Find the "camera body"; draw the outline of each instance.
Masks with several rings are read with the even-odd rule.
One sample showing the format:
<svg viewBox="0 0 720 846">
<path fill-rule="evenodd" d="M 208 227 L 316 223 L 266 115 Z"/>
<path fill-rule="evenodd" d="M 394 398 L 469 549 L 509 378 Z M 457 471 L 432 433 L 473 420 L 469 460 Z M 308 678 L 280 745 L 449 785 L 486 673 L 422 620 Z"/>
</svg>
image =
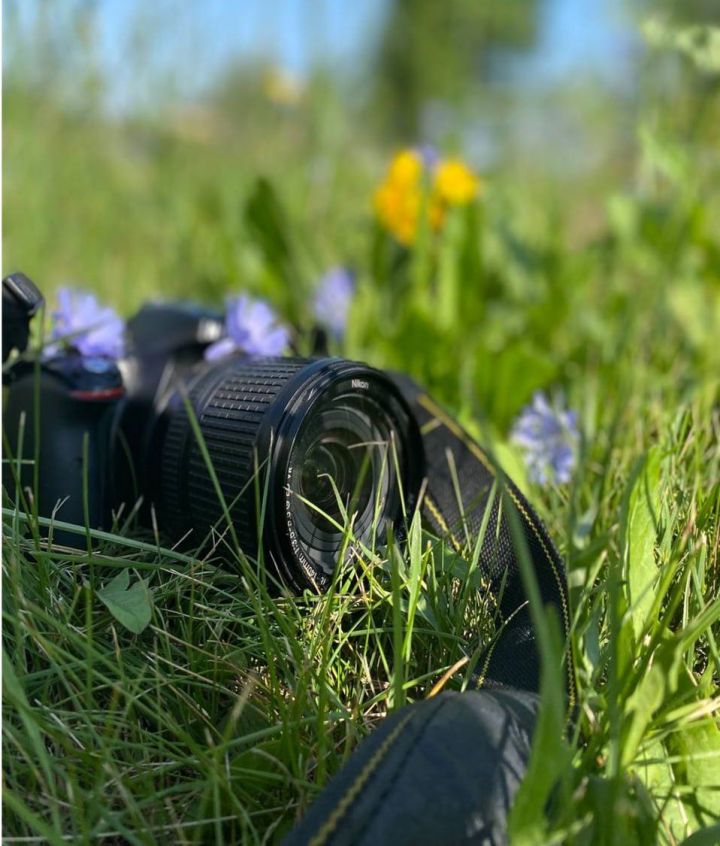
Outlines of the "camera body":
<svg viewBox="0 0 720 846">
<path fill-rule="evenodd" d="M 172 544 L 188 536 L 188 546 L 196 549 L 206 543 L 227 558 L 241 552 L 265 565 L 294 590 L 328 588 L 342 550 L 345 554 L 383 542 L 389 527 L 402 536 L 405 514 L 411 514 L 422 476 L 422 441 L 416 420 L 390 377 L 363 364 L 334 358 L 259 358 L 235 354 L 211 363 L 204 361 L 203 350 L 223 332 L 222 314 L 189 304 L 146 304 L 127 324 L 127 356 L 120 361 L 68 351 L 38 362 L 19 361 L 5 372 L 9 385 L 3 423 L 10 448 L 7 487 L 12 495 L 33 493 L 38 514 L 68 523 L 109 530 L 121 506 L 131 510 L 139 502 L 139 522 L 158 527 Z M 62 542 L 75 546 L 79 536 L 61 533 Z M 20 506 L 30 509 L 29 496 Z M 354 541 L 348 544 L 348 524 Z"/>
<path fill-rule="evenodd" d="M 38 361 L 18 361 L 3 375 L 7 388 L 3 413 L 3 426 L 10 445 L 16 473 L 7 473 L 8 488 L 14 492 L 18 480 L 24 492 L 32 491 L 39 516 L 56 516 L 59 521 L 94 528 L 111 528 L 114 510 L 124 503 L 131 505 L 148 490 L 146 443 L 152 416 L 173 378 L 182 378 L 202 361 L 202 352 L 208 342 L 218 337 L 223 327 L 219 313 L 189 304 L 146 304 L 128 323 L 128 355 L 120 361 L 101 356 L 86 356 L 72 349 Z M 28 330 L 20 328 L 12 335 L 15 342 L 27 342 Z M 18 308 L 10 312 L 15 325 L 22 327 L 24 317 Z M 73 536 L 63 532 L 60 538 L 71 543 Z M 25 327 L 37 309 L 25 314 Z M 7 280 L 3 280 L 3 293 L 7 288 Z M 5 358 L 11 350 L 3 348 Z M 4 324 L 8 320 L 4 306 Z"/>
<path fill-rule="evenodd" d="M 39 515 L 50 516 L 57 512 L 60 521 L 93 527 L 108 526 L 112 502 L 112 453 L 111 449 L 117 426 L 117 412 L 125 392 L 119 368 L 111 358 L 85 357 L 75 353 L 56 357 L 40 364 L 25 363 L 14 367 L 4 409 L 4 426 L 11 448 L 10 461 L 16 465 L 8 475 L 12 494 L 16 476 L 24 492 L 34 488 L 36 460 L 42 469 L 37 475 L 37 507 Z"/>
</svg>

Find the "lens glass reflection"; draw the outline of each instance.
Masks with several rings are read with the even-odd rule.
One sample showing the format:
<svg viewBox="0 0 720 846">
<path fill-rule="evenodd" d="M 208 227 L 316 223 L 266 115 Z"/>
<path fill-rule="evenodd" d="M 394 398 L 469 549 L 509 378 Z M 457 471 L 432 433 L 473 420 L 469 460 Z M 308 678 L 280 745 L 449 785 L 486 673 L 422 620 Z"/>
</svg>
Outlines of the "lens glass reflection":
<svg viewBox="0 0 720 846">
<path fill-rule="evenodd" d="M 369 396 L 347 393 L 319 403 L 306 419 L 293 451 L 293 480 L 292 516 L 304 554 L 317 566 L 330 574 L 335 568 L 348 520 L 352 520 L 352 535 L 358 542 L 367 544 L 383 533 L 386 521 L 397 517 L 399 505 L 393 450 L 398 449 L 395 424 L 387 411 Z"/>
</svg>

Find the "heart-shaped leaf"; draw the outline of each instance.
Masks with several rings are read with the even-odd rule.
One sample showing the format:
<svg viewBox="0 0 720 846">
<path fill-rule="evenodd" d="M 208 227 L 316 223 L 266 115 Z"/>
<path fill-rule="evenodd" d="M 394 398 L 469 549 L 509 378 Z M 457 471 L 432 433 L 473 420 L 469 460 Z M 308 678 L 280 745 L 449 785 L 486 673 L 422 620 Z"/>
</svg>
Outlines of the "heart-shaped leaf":
<svg viewBox="0 0 720 846">
<path fill-rule="evenodd" d="M 115 619 L 126 628 L 136 634 L 140 634 L 150 622 L 152 614 L 152 591 L 148 588 L 146 580 L 140 580 L 129 587 L 130 576 L 128 570 L 124 569 L 103 588 L 96 593 L 98 597 L 108 609 Z"/>
</svg>

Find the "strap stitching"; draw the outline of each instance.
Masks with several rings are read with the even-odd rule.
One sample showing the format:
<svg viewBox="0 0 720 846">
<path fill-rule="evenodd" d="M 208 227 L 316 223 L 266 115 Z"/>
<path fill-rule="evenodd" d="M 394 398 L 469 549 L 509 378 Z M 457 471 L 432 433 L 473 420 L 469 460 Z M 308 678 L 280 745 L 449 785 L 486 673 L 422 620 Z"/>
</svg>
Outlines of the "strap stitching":
<svg viewBox="0 0 720 846">
<path fill-rule="evenodd" d="M 350 805 L 357 797 L 390 748 L 414 714 L 413 710 L 402 718 L 378 748 L 360 772 L 357 778 L 349 787 L 325 822 L 309 842 L 309 846 L 323 846 L 336 828 L 340 820 L 346 813 Z"/>
<path fill-rule="evenodd" d="M 462 547 L 454 534 L 449 528 L 440 510 L 428 492 L 426 490 L 424 500 L 443 532 L 448 536 L 455 550 L 458 554 L 462 554 Z"/>
</svg>

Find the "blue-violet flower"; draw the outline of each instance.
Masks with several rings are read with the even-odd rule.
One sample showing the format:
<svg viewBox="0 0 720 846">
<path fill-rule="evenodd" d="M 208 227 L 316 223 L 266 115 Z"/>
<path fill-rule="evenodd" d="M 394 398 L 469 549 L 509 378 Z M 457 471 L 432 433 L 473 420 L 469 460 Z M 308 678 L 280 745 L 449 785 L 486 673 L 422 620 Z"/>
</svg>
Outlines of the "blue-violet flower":
<svg viewBox="0 0 720 846">
<path fill-rule="evenodd" d="M 347 324 L 348 314 L 354 291 L 354 273 L 342 267 L 336 267 L 331 269 L 321 278 L 315 298 L 314 305 L 315 315 L 319 322 L 327 328 L 331 334 L 337 338 L 343 335 Z"/>
<path fill-rule="evenodd" d="M 570 480 L 575 465 L 579 438 L 576 412 L 563 409 L 558 401 L 552 405 L 542 392 L 535 392 L 531 405 L 526 406 L 515 421 L 511 434 L 511 439 L 522 448 L 530 478 L 542 485 L 546 485 L 550 482 L 565 483 Z"/>
<path fill-rule="evenodd" d="M 440 162 L 440 154 L 437 148 L 428 143 L 424 143 L 415 148 L 417 153 L 422 160 L 424 168 L 429 172 L 432 173 Z"/>
<path fill-rule="evenodd" d="M 100 356 L 119 358 L 124 354 L 124 340 L 125 326 L 124 322 L 111 307 L 101 305 L 93 294 L 64 286 L 57 291 L 58 309 L 53 312 L 52 339 L 56 342 L 63 342 L 85 356 Z M 45 348 L 45 355 L 55 355 L 60 349 L 60 343 L 54 343 Z"/>
<path fill-rule="evenodd" d="M 255 300 L 244 294 L 227 300 L 225 323 L 226 336 L 208 347 L 205 351 L 206 360 L 216 360 L 236 351 L 252 356 L 275 356 L 284 353 L 289 341 L 289 334 L 286 327 L 278 323 L 277 317 L 271 307 L 262 300 Z"/>
</svg>

